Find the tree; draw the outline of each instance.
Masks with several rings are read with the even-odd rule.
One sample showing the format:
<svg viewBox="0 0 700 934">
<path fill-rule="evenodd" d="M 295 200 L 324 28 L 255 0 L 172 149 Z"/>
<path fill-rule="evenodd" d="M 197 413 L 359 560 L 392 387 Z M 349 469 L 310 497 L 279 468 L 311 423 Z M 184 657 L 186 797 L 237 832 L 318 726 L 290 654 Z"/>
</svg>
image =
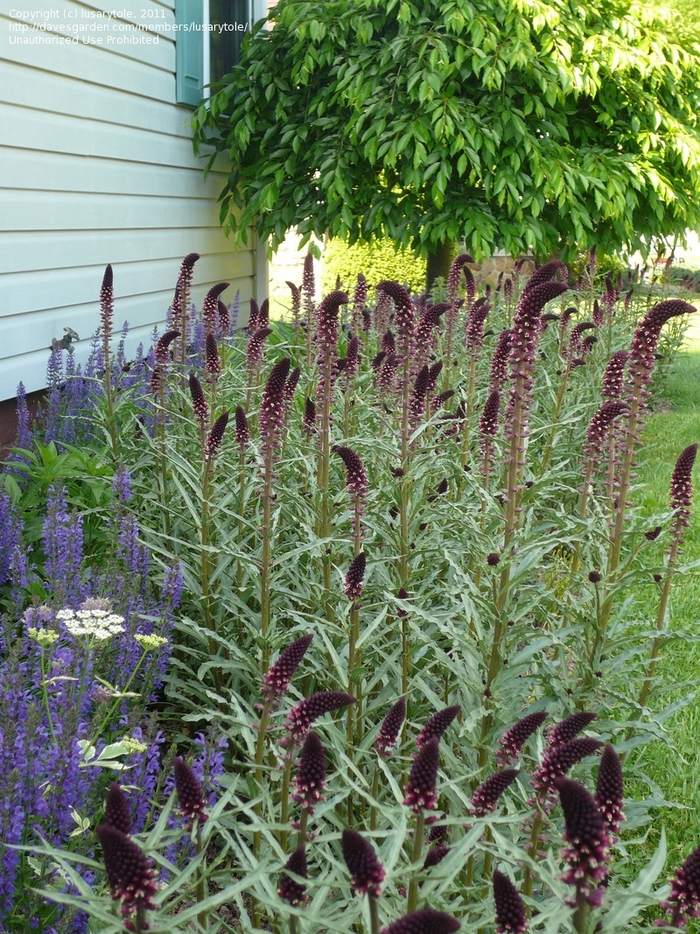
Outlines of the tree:
<svg viewBox="0 0 700 934">
<path fill-rule="evenodd" d="M 602 249 L 647 248 L 653 236 L 682 236 L 688 227 L 700 227 L 700 50 L 683 49 L 665 36 L 658 13 L 628 0 L 363 0 L 282 0 L 271 13 L 270 32 L 259 27 L 244 45 L 241 62 L 194 118 L 196 148 L 211 145 L 230 160 L 232 170 L 222 195 L 222 219 L 244 243 L 249 226 L 276 246 L 292 225 L 306 238 L 326 234 L 355 241 L 384 235 L 424 256 L 445 254 L 446 245 L 463 238 L 477 259 L 501 247 L 512 253 L 562 254 L 596 245 Z"/>
</svg>

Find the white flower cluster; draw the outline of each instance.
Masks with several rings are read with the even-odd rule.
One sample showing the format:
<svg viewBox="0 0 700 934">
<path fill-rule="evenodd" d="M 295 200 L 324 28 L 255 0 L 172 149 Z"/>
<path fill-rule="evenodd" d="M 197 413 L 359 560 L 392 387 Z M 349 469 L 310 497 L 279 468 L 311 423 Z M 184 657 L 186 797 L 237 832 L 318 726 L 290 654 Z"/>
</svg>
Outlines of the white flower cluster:
<svg viewBox="0 0 700 934">
<path fill-rule="evenodd" d="M 97 608 L 83 609 L 76 611 L 69 608 L 65 608 L 57 612 L 56 618 L 63 621 L 69 633 L 75 636 L 88 636 L 100 641 L 106 640 L 119 633 L 124 631 L 124 618 L 106 609 Z"/>
<path fill-rule="evenodd" d="M 29 628 L 27 631 L 29 638 L 43 646 L 48 646 L 59 640 L 59 633 L 54 630 L 43 630 L 35 628 Z"/>
</svg>

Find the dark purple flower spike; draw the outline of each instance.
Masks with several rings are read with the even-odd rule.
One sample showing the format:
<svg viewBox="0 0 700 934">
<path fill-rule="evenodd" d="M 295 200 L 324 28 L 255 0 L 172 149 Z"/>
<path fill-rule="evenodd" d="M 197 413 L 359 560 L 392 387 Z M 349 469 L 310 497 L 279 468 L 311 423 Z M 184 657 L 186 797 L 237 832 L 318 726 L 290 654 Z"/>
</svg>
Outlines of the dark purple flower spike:
<svg viewBox="0 0 700 934">
<path fill-rule="evenodd" d="M 329 712 L 339 709 L 355 702 L 355 698 L 342 692 L 331 691 L 317 693 L 305 698 L 292 708 L 285 726 L 288 732 L 288 738 L 294 742 L 297 742 L 304 738 L 316 719 Z"/>
<path fill-rule="evenodd" d="M 546 798 L 551 792 L 557 778 L 563 775 L 578 762 L 597 751 L 603 744 L 602 742 L 591 738 L 579 738 L 556 746 L 547 752 L 533 775 L 532 784 L 541 797 Z"/>
<path fill-rule="evenodd" d="M 218 315 L 218 311 L 219 297 L 224 290 L 229 287 L 229 283 L 219 283 L 211 288 L 206 294 L 202 304 L 201 312 L 206 332 L 215 331 Z"/>
<path fill-rule="evenodd" d="M 517 769 L 506 769 L 497 772 L 478 787 L 474 793 L 471 802 L 471 815 L 477 817 L 482 817 L 494 810 L 502 794 L 513 782 L 519 773 Z"/>
<path fill-rule="evenodd" d="M 346 574 L 344 586 L 344 592 L 348 599 L 355 601 L 359 599 L 362 593 L 364 586 L 364 579 L 366 567 L 366 556 L 364 552 L 359 552 L 352 560 Z"/>
<path fill-rule="evenodd" d="M 395 281 L 383 280 L 376 287 L 379 292 L 383 292 L 393 300 L 395 307 L 395 318 L 397 330 L 404 343 L 412 340 L 415 324 L 415 314 L 413 302 L 407 289 Z"/>
<path fill-rule="evenodd" d="M 380 728 L 375 742 L 374 747 L 378 754 L 384 758 L 390 757 L 397 742 L 405 717 L 406 705 L 405 698 L 401 697 L 392 707 L 384 719 Z"/>
<path fill-rule="evenodd" d="M 279 896 L 287 901 L 293 906 L 297 906 L 307 899 L 306 886 L 290 878 L 286 873 L 282 874 L 278 891 Z M 307 863 L 304 845 L 300 845 L 294 851 L 285 865 L 285 870 L 301 878 L 307 879 Z"/>
<path fill-rule="evenodd" d="M 346 471 L 347 488 L 351 495 L 363 499 L 366 497 L 368 489 L 368 483 L 366 471 L 360 458 L 355 451 L 348 447 L 334 445 L 332 449 L 341 459 L 345 465 Z"/>
<path fill-rule="evenodd" d="M 540 727 L 547 717 L 547 712 L 539 711 L 528 715 L 516 722 L 501 738 L 499 742 L 499 747 L 495 753 L 499 766 L 503 767 L 516 761 L 525 742 Z"/>
<path fill-rule="evenodd" d="M 608 743 L 604 749 L 601 757 L 596 788 L 595 800 L 610 834 L 614 836 L 618 835 L 624 818 L 623 807 L 623 777 L 620 759 L 612 746 Z"/>
<path fill-rule="evenodd" d="M 406 794 L 404 804 L 412 809 L 415 813 L 420 814 L 423 809 L 434 810 L 437 805 L 437 793 L 436 788 L 439 759 L 439 740 L 438 736 L 433 736 L 424 745 L 414 760 L 405 790 Z"/>
<path fill-rule="evenodd" d="M 325 772 L 326 759 L 325 752 L 316 732 L 310 731 L 307 735 L 301 751 L 297 774 L 295 778 L 295 790 L 292 795 L 293 800 L 300 802 L 310 815 L 314 813 L 314 808 L 318 802 L 323 800 L 323 792 L 325 788 L 326 770 Z"/>
<path fill-rule="evenodd" d="M 131 831 L 131 818 L 128 800 L 122 789 L 117 782 L 112 782 L 107 793 L 103 823 L 112 827 L 128 835 Z"/>
<path fill-rule="evenodd" d="M 211 463 L 217 457 L 221 447 L 225 430 L 228 423 L 229 416 L 229 412 L 225 412 L 217 418 L 209 433 L 204 445 L 204 460 Z"/>
<path fill-rule="evenodd" d="M 604 886 L 607 879 L 610 841 L 608 832 L 594 798 L 581 783 L 560 776 L 555 782 L 565 817 L 564 839 L 569 845 L 563 854 L 570 867 L 563 880 L 576 887 L 577 892 L 593 906 L 600 905 Z"/>
<path fill-rule="evenodd" d="M 371 845 L 360 833 L 351 829 L 344 829 L 341 840 L 343 856 L 351 878 L 351 884 L 354 891 L 360 894 L 368 894 L 374 897 L 379 897 L 381 890 L 381 886 L 386 874 Z"/>
<path fill-rule="evenodd" d="M 122 904 L 121 911 L 128 929 L 134 929 L 129 918 L 135 913 L 142 916 L 145 910 L 156 908 L 153 899 L 159 889 L 155 879 L 155 870 L 139 846 L 126 834 L 114 827 L 104 824 L 95 828 L 102 849 L 106 872 L 113 900 L 121 899 Z"/>
<path fill-rule="evenodd" d="M 573 739 L 586 727 L 597 718 L 597 714 L 590 712 L 578 712 L 569 716 L 559 723 L 554 726 L 547 734 L 547 742 L 550 747 L 555 747 L 567 743 Z"/>
<path fill-rule="evenodd" d="M 189 385 L 193 410 L 202 428 L 209 422 L 209 407 L 199 379 L 194 373 L 190 373 L 189 378 Z"/>
<path fill-rule="evenodd" d="M 186 818 L 190 821 L 199 820 L 201 824 L 208 819 L 205 811 L 206 805 L 200 783 L 192 770 L 181 757 L 176 757 L 173 762 L 175 783 L 180 809 Z"/>
<path fill-rule="evenodd" d="M 692 499 L 692 472 L 697 453 L 698 445 L 692 444 L 682 451 L 673 470 L 670 487 L 670 504 L 674 514 L 672 529 L 672 535 L 676 541 L 680 542 L 690 522 L 690 518 Z"/>
<path fill-rule="evenodd" d="M 525 907 L 518 891 L 510 879 L 498 870 L 495 870 L 493 876 L 493 892 L 496 911 L 496 931 L 500 934 L 519 934 L 527 930 L 527 923 Z"/>
<path fill-rule="evenodd" d="M 250 433 L 246 413 L 242 406 L 238 405 L 235 411 L 235 433 L 237 445 L 241 448 L 246 447 L 250 441 Z"/>
<path fill-rule="evenodd" d="M 313 638 L 313 634 L 309 634 L 299 638 L 290 644 L 270 667 L 263 680 L 262 694 L 267 698 L 274 697 L 279 698 L 286 692 L 297 668 L 304 656 Z"/>
<path fill-rule="evenodd" d="M 628 352 L 624 349 L 614 353 L 608 362 L 604 374 L 601 393 L 604 399 L 609 400 L 615 400 L 620 398 L 623 386 L 625 369 L 628 358 Z"/>
<path fill-rule="evenodd" d="M 416 738 L 416 745 L 419 750 L 423 748 L 432 738 L 440 739 L 450 725 L 461 711 L 460 705 L 455 705 L 439 711 L 429 718 Z"/>
<path fill-rule="evenodd" d="M 675 872 L 673 877 L 669 880 L 671 885 L 671 893 L 668 899 L 660 905 L 670 914 L 670 927 L 684 927 L 686 920 L 690 917 L 700 917 L 700 847 L 698 847 Z"/>
<path fill-rule="evenodd" d="M 424 908 L 407 914 L 400 919 L 390 924 L 388 928 L 382 930 L 381 934 L 452 934 L 460 929 L 460 922 L 448 914 L 429 908 Z"/>
</svg>

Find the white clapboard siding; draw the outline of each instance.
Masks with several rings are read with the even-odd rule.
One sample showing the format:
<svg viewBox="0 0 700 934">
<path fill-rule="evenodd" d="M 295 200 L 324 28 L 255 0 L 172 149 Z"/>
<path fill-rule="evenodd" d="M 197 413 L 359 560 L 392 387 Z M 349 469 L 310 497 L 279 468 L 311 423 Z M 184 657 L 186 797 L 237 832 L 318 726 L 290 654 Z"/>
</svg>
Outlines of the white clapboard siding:
<svg viewBox="0 0 700 934">
<path fill-rule="evenodd" d="M 20 380 L 30 392 L 43 387 L 50 340 L 62 337 L 64 326 L 76 330 L 81 338 L 74 352 L 81 363 L 88 356 L 90 336 L 99 324 L 99 288 L 106 263 L 114 267 L 115 327 L 128 320 L 131 327 L 126 353 L 133 353 L 141 340 L 147 343 L 155 325 L 162 330 L 183 255 L 195 251 L 202 255 L 195 267 L 193 298 L 198 305 L 211 285 L 225 280 L 232 284 L 223 297 L 230 302 L 240 290 L 244 318 L 251 294 L 263 299 L 267 286 L 254 237 L 248 250 L 236 250 L 220 228 L 217 198 L 227 174 L 225 163 L 203 179 L 203 162 L 194 155 L 191 142 L 191 109 L 176 104 L 176 73 L 174 0 L 124 0 L 107 6 L 106 0 L 54 0 L 29 4 L 0 0 L 0 341 L 0 399 L 12 398 Z M 16 30 L 21 10 L 50 11 L 54 22 L 96 24 L 83 33 L 104 38 L 102 45 L 54 41 L 56 33 Z M 119 36 L 155 36 L 158 41 L 140 44 L 118 43 Z M 42 41 L 23 45 L 17 37 L 40 35 Z M 134 25 L 151 26 L 153 33 L 138 32 Z M 119 11 L 112 19 L 91 14 Z"/>
</svg>

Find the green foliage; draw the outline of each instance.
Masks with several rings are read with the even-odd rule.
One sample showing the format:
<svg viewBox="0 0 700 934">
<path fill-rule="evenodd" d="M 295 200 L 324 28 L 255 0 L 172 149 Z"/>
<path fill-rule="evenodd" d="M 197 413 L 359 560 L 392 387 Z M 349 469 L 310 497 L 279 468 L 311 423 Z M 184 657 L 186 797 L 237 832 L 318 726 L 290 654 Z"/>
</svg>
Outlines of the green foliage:
<svg viewBox="0 0 700 934">
<path fill-rule="evenodd" d="M 410 251 L 403 249 L 397 249 L 392 241 L 382 240 L 367 242 L 357 242 L 351 245 L 341 240 L 330 240 L 323 251 L 322 287 L 324 294 L 335 288 L 338 276 L 345 291 L 352 292 L 359 271 L 365 275 L 370 289 L 382 280 L 394 279 L 406 285 L 412 293 L 420 293 L 425 285 L 425 275 L 424 264 L 420 263 Z"/>
<path fill-rule="evenodd" d="M 501 246 L 513 254 L 568 252 L 597 243 L 602 250 L 647 247 L 654 235 L 680 235 L 700 224 L 700 56 L 667 40 L 658 13 L 628 0 L 572 5 L 566 0 L 522 4 L 514 0 L 433 0 L 419 5 L 400 0 L 281 0 L 271 15 L 271 30 L 258 30 L 244 45 L 242 59 L 225 87 L 197 110 L 193 119 L 196 147 L 224 155 L 232 166 L 222 197 L 221 218 L 243 243 L 251 226 L 276 246 L 294 224 L 301 234 L 357 239 L 385 236 L 425 257 L 445 241 L 465 239 L 468 250 L 478 258 Z"/>
</svg>

